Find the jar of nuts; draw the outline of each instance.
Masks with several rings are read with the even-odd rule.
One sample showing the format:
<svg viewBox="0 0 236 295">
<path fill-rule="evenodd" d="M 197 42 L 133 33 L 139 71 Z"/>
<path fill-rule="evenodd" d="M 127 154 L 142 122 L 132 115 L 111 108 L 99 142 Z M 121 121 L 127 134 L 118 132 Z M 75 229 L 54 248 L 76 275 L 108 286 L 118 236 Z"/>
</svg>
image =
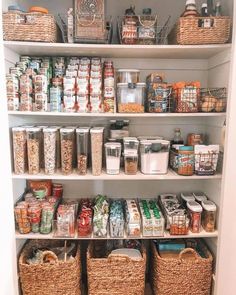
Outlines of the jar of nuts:
<svg viewBox="0 0 236 295">
<path fill-rule="evenodd" d="M 45 173 L 48 174 L 54 174 L 56 171 L 56 144 L 57 132 L 57 128 L 44 128 L 43 130 L 44 138 L 43 143 L 44 141 L 44 161 Z"/>
<path fill-rule="evenodd" d="M 73 170 L 73 163 L 74 137 L 74 129 L 72 128 L 62 128 L 61 130 L 60 128 L 61 144 L 61 165 L 62 173 L 66 175 L 69 174 L 71 174 Z"/>
<path fill-rule="evenodd" d="M 13 141 L 13 147 L 14 167 L 14 172 L 17 174 L 22 174 L 26 172 L 27 157 L 26 148 L 27 147 L 26 142 L 27 144 L 26 137 L 26 132 L 25 128 L 21 127 L 14 127 L 13 129 L 12 127 Z"/>
<path fill-rule="evenodd" d="M 28 164 L 28 168 L 29 174 L 36 174 L 40 173 L 41 159 L 41 129 L 38 127 L 34 127 L 32 128 L 28 128 L 26 129 L 27 135 L 27 144 Z"/>
<path fill-rule="evenodd" d="M 85 175 L 87 174 L 88 158 L 88 150 L 89 132 L 89 127 L 82 127 L 76 129 L 76 136 L 77 154 L 77 165 L 78 173 L 81 175 Z"/>
</svg>

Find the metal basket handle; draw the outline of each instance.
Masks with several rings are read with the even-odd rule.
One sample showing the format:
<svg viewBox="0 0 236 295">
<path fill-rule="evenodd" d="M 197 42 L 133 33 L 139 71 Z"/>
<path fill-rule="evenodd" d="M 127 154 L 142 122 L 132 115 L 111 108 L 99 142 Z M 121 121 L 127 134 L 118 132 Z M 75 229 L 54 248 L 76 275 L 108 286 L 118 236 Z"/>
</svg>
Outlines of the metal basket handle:
<svg viewBox="0 0 236 295">
<path fill-rule="evenodd" d="M 143 27 L 150 28 L 154 26 L 157 20 L 157 16 L 156 14 L 155 19 L 152 24 L 148 26 L 149 25 L 144 25 L 142 21 L 141 22 L 141 17 L 139 14 L 138 18 L 140 23 Z"/>
<path fill-rule="evenodd" d="M 80 15 L 76 14 L 77 20 L 80 25 L 84 27 L 89 27 L 90 26 L 95 22 L 96 16 L 94 13 L 93 18 L 93 19 L 90 23 L 85 25 L 86 24 L 84 24 L 80 21 L 79 16 Z"/>
</svg>

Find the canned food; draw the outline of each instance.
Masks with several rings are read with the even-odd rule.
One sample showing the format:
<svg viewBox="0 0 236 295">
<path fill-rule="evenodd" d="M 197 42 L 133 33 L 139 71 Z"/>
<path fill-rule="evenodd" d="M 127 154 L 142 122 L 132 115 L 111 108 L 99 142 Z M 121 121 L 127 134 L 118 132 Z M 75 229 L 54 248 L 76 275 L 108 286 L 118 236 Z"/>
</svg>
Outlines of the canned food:
<svg viewBox="0 0 236 295">
<path fill-rule="evenodd" d="M 48 89 L 47 87 L 48 85 L 47 77 L 44 75 L 36 75 L 34 78 L 34 88 L 35 92 L 40 92 L 47 93 Z"/>
<path fill-rule="evenodd" d="M 14 94 L 18 93 L 19 89 L 19 81 L 18 77 L 14 74 L 7 74 L 6 77 L 6 88 L 7 94 L 11 94 L 14 95 Z"/>
<path fill-rule="evenodd" d="M 47 110 L 47 94 L 42 92 L 37 92 L 39 93 L 35 93 L 35 98 L 34 111 L 42 111 L 46 112 Z"/>
<path fill-rule="evenodd" d="M 20 93 L 23 94 L 32 94 L 33 90 L 33 86 L 32 79 L 29 75 L 23 74 L 22 76 L 21 74 L 20 81 Z"/>
<path fill-rule="evenodd" d="M 33 99 L 31 94 L 21 94 L 20 99 L 20 111 L 32 111 L 33 109 Z"/>
<path fill-rule="evenodd" d="M 50 111 L 53 112 L 60 112 L 61 110 L 61 103 L 62 93 L 62 89 L 58 86 L 54 87 L 51 87 L 50 90 Z"/>
</svg>

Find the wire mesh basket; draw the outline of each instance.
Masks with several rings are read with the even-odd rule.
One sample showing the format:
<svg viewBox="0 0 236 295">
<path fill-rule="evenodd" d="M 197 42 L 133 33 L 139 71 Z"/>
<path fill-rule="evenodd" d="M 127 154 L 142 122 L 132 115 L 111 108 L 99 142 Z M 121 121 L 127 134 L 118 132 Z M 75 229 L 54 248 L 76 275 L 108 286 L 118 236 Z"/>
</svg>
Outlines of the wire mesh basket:
<svg viewBox="0 0 236 295">
<path fill-rule="evenodd" d="M 194 85 L 184 85 L 186 86 L 175 88 L 177 87 L 174 87 L 173 92 L 175 107 L 175 112 L 180 113 L 195 113 L 199 111 L 200 103 L 200 88 L 199 88 Z"/>
<path fill-rule="evenodd" d="M 225 112 L 227 107 L 227 89 L 225 88 L 202 88 L 200 91 L 201 100 L 200 109 L 201 112 Z"/>
<path fill-rule="evenodd" d="M 124 44 L 133 45 L 135 44 L 140 45 L 148 45 L 163 44 L 167 44 L 167 38 L 169 29 L 170 15 L 164 25 L 159 26 L 157 20 L 157 15 L 129 15 L 127 16 L 122 16 L 118 17 L 117 21 L 118 31 L 118 37 L 120 44 Z"/>
<path fill-rule="evenodd" d="M 68 28 L 68 14 L 59 14 L 57 17 L 57 21 L 58 25 L 61 30 L 63 38 L 63 43 L 77 43 L 100 44 L 109 44 L 112 42 L 113 28 L 113 22 L 111 16 L 104 18 L 104 15 L 85 15 L 73 14 L 73 24 L 72 30 Z M 70 38 L 69 37 L 68 33 L 71 30 L 72 37 Z M 71 41 L 69 42 L 69 38 Z"/>
<path fill-rule="evenodd" d="M 164 83 L 147 83 L 147 91 L 145 107 L 146 107 L 146 112 L 153 113 L 165 113 L 173 111 L 173 105 L 172 88 L 168 85 Z"/>
</svg>

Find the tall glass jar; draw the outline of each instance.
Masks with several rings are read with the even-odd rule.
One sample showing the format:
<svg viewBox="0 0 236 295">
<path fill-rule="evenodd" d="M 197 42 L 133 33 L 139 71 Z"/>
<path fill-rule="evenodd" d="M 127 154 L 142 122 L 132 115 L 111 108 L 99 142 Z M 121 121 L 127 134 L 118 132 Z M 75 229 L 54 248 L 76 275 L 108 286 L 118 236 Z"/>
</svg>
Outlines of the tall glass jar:
<svg viewBox="0 0 236 295">
<path fill-rule="evenodd" d="M 76 136 L 77 154 L 77 166 L 78 172 L 80 175 L 84 175 L 87 174 L 88 158 L 88 152 L 89 134 L 89 128 L 87 127 L 76 128 Z"/>
<path fill-rule="evenodd" d="M 40 162 L 41 148 L 41 129 L 37 127 L 32 127 L 34 128 L 29 128 L 26 130 L 27 134 L 27 143 L 28 163 L 28 168 L 29 174 L 36 174 L 40 173 L 40 168 L 41 160 Z"/>
<path fill-rule="evenodd" d="M 74 129 L 70 128 L 62 128 L 61 130 L 60 128 L 61 146 L 61 165 L 62 173 L 66 175 L 69 174 L 71 174 L 73 170 L 73 155 L 74 135 Z"/>
<path fill-rule="evenodd" d="M 90 130 L 91 136 L 91 144 L 92 162 L 92 173 L 94 176 L 98 176 L 101 174 L 102 170 L 102 162 L 103 144 L 103 136 L 104 128 L 102 127 L 95 127 Z"/>
<path fill-rule="evenodd" d="M 50 175 L 55 173 L 56 171 L 56 147 L 57 129 L 55 128 L 45 128 L 44 130 L 43 128 L 44 140 L 44 161 L 45 173 Z"/>
<path fill-rule="evenodd" d="M 14 127 L 13 129 L 12 127 L 13 141 L 13 146 L 14 166 L 14 172 L 17 174 L 22 174 L 26 172 L 27 160 L 27 154 L 26 150 L 27 144 L 26 136 L 26 132 L 25 128 L 21 127 Z"/>
</svg>

